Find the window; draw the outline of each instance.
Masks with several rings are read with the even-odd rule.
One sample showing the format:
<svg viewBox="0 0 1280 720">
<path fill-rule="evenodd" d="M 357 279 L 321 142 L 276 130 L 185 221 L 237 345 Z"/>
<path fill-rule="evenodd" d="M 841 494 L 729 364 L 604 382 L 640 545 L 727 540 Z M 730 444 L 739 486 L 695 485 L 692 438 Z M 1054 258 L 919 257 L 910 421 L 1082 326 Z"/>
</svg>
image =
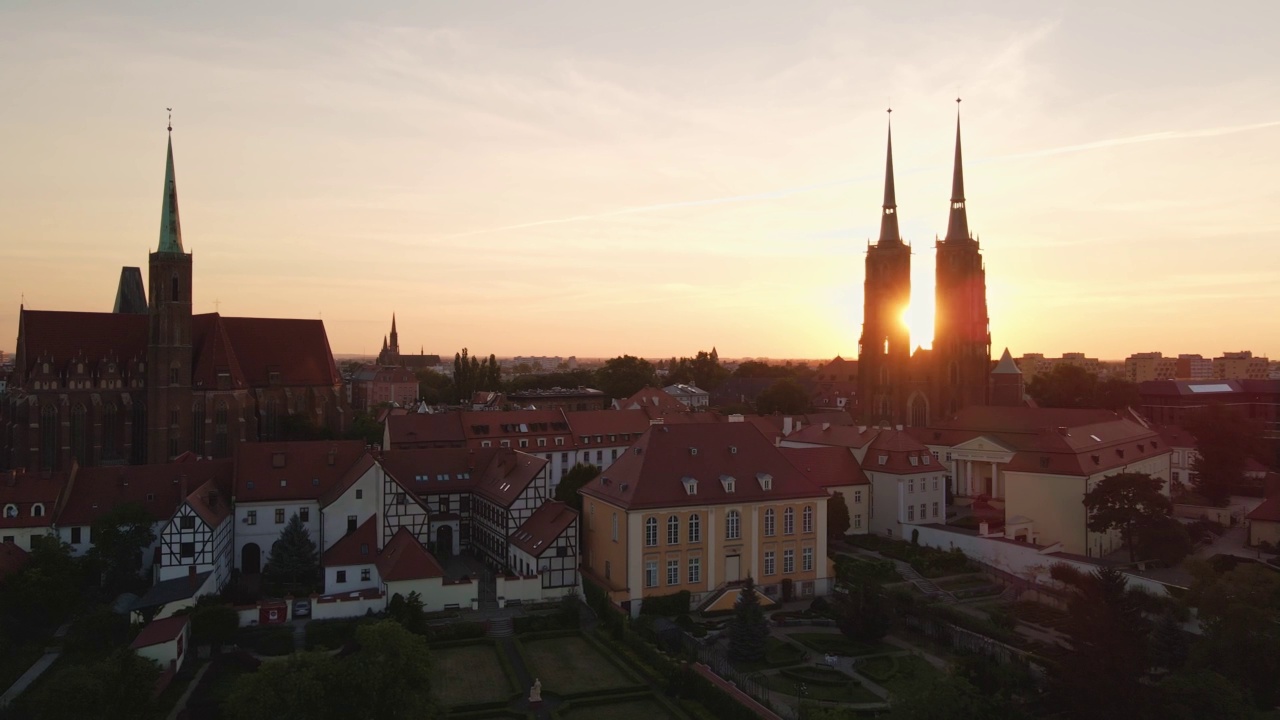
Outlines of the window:
<svg viewBox="0 0 1280 720">
<path fill-rule="evenodd" d="M 43 405 L 41 410 L 40 429 L 41 441 L 40 445 L 41 463 L 41 469 L 56 469 L 56 464 L 58 453 L 58 443 L 59 421 L 57 408 L 51 404 Z"/>
<path fill-rule="evenodd" d="M 740 539 L 741 535 L 740 530 L 740 513 L 736 510 L 730 510 L 726 515 L 726 531 L 725 538 L 728 540 L 735 540 Z"/>
<path fill-rule="evenodd" d="M 862 525 L 862 518 L 861 514 L 854 514 L 852 526 L 855 529 L 861 529 Z"/>
<path fill-rule="evenodd" d="M 926 512 L 927 508 L 925 503 L 921 503 L 919 507 L 919 516 L 921 521 L 925 520 L 927 516 Z"/>
<path fill-rule="evenodd" d="M 193 530 L 195 527 L 195 516 L 184 516 L 179 518 L 179 526 L 180 530 Z"/>
<path fill-rule="evenodd" d="M 180 556 L 183 558 L 193 558 L 195 554 L 195 542 L 184 542 L 180 544 Z"/>
<path fill-rule="evenodd" d="M 299 519 L 303 522 L 309 522 L 309 508 L 303 507 L 298 510 Z"/>
<path fill-rule="evenodd" d="M 765 550 L 764 555 L 763 574 L 767 576 L 775 574 L 776 570 L 775 552 L 772 550 Z"/>
<path fill-rule="evenodd" d="M 77 545 L 82 542 L 82 527 L 72 527 L 70 533 L 70 544 Z"/>
<path fill-rule="evenodd" d="M 361 582 L 367 582 L 371 580 L 371 570 L 366 568 L 361 570 Z"/>
<path fill-rule="evenodd" d="M 812 506 L 807 506 L 803 508 L 802 517 L 802 532 L 807 533 L 812 533 L 814 529 L 813 526 L 814 515 Z"/>
<path fill-rule="evenodd" d="M 347 515 L 347 532 L 354 532 L 357 528 L 357 515 Z"/>
<path fill-rule="evenodd" d="M 277 508 L 275 511 L 275 524 L 283 524 L 285 520 L 285 511 L 281 508 Z"/>
<path fill-rule="evenodd" d="M 668 518 L 667 525 L 667 543 L 671 545 L 679 544 L 680 530 L 680 522 L 678 516 L 673 515 Z"/>
<path fill-rule="evenodd" d="M 785 549 L 783 553 L 783 574 L 795 573 L 795 554 L 794 549 Z"/>
<path fill-rule="evenodd" d="M 669 559 L 667 562 L 667 585 L 678 585 L 680 576 L 678 559 Z"/>
<path fill-rule="evenodd" d="M 649 560 L 645 562 L 645 587 L 656 587 L 658 584 L 658 565 L 656 560 Z"/>
<path fill-rule="evenodd" d="M 336 583 L 341 584 L 346 583 L 346 571 L 341 570 L 336 572 Z"/>
<path fill-rule="evenodd" d="M 908 481 L 908 493 L 914 493 L 914 488 L 915 486 L 914 481 L 913 479 Z"/>
<path fill-rule="evenodd" d="M 688 559 L 688 583 L 693 584 L 700 583 L 700 558 L 696 557 L 693 557 Z"/>
<path fill-rule="evenodd" d="M 616 511 L 612 517 L 612 540 L 617 543 L 618 540 L 618 519 Z"/>
<path fill-rule="evenodd" d="M 784 512 L 784 526 L 783 531 L 785 535 L 790 535 L 794 534 L 794 508 L 786 508 Z"/>
<path fill-rule="evenodd" d="M 86 410 L 83 404 L 76 404 L 72 409 L 70 430 L 72 455 L 81 466 L 88 464 L 88 454 L 89 444 L 87 439 L 88 433 L 86 421 Z"/>
<path fill-rule="evenodd" d="M 775 535 L 775 511 L 771 508 L 765 510 L 764 519 L 764 524 L 763 532 L 766 537 Z"/>
<path fill-rule="evenodd" d="M 102 454 L 104 458 L 115 459 L 119 451 L 119 426 L 118 407 L 113 403 L 106 403 L 103 410 L 102 427 Z"/>
<path fill-rule="evenodd" d="M 519 448 L 529 448 L 529 443 L 528 439 L 522 438 L 519 441 Z"/>
<path fill-rule="evenodd" d="M 802 571 L 807 572 L 812 571 L 814 567 L 814 548 L 807 547 L 802 549 Z"/>
<path fill-rule="evenodd" d="M 700 529 L 700 515 L 696 513 L 689 516 L 688 535 L 688 539 L 690 543 L 700 543 L 700 538 L 701 534 Z"/>
<path fill-rule="evenodd" d="M 651 547 L 658 545 L 658 524 L 656 518 L 650 517 L 645 520 L 645 545 Z"/>
<path fill-rule="evenodd" d="M 361 489 L 356 489 L 355 494 L 355 498 L 358 499 L 362 499 L 363 497 L 363 490 Z"/>
<path fill-rule="evenodd" d="M 915 505 L 908 505 L 906 509 L 907 511 L 907 521 L 914 521 L 915 517 L 914 518 Z"/>
<path fill-rule="evenodd" d="M 500 440 L 500 447 L 507 448 L 511 447 L 510 446 L 510 440 L 503 439 L 505 440 Z"/>
<path fill-rule="evenodd" d="M 257 519 L 257 514 L 256 510 L 247 510 L 246 523 L 249 525 L 256 525 Z"/>
<path fill-rule="evenodd" d="M 939 502 L 932 502 L 932 517 L 936 518 L 939 517 Z"/>
<path fill-rule="evenodd" d="M 932 490 L 936 492 L 939 488 L 939 482 L 937 478 L 934 478 L 932 484 Z"/>
</svg>

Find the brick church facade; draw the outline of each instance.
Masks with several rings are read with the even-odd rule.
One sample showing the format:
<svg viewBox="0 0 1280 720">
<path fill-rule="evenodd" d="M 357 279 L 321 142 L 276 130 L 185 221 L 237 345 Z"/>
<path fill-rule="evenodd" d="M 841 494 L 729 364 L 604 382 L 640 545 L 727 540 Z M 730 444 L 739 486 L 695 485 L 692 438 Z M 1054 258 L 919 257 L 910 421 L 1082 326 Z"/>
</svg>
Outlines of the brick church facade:
<svg viewBox="0 0 1280 720">
<path fill-rule="evenodd" d="M 891 132 L 888 144 L 884 201 L 879 239 L 867 249 L 863 324 L 858 363 L 859 421 L 874 425 L 924 426 L 950 417 L 964 407 L 990 404 L 992 364 L 984 266 L 978 240 L 969 233 L 964 192 L 959 117 L 957 120 L 952 195 L 946 236 L 937 242 L 935 327 L 932 349 L 911 349 L 909 333 L 902 315 L 910 303 L 911 248 L 900 236 L 894 185 Z"/>
<path fill-rule="evenodd" d="M 280 439 L 294 428 L 339 433 L 347 426 L 350 413 L 322 321 L 316 320 L 223 317 L 217 313 L 192 315 L 193 258 L 182 246 L 171 138 L 168 145 L 159 244 L 149 258 L 147 297 L 142 299 L 137 268 L 125 268 L 113 313 L 21 310 L 14 367 L 6 395 L 0 401 L 0 465 L 38 472 L 65 469 L 74 461 L 81 465 L 163 462 L 188 452 L 205 457 L 230 457 L 237 442 Z"/>
</svg>

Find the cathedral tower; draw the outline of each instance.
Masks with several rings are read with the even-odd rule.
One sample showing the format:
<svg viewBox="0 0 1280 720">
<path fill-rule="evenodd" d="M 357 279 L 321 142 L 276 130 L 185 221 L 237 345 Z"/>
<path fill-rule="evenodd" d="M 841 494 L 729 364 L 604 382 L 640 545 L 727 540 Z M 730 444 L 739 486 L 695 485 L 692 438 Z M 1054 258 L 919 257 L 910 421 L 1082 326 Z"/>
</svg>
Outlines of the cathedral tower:
<svg viewBox="0 0 1280 720">
<path fill-rule="evenodd" d="M 935 327 L 932 353 L 934 366 L 933 379 L 934 387 L 931 420 L 948 417 L 965 406 L 987 404 L 991 355 L 989 325 L 986 300 L 985 269 L 978 241 L 969 232 L 965 202 L 959 114 L 957 116 L 953 185 L 947 234 L 936 246 Z"/>
<path fill-rule="evenodd" d="M 910 356 L 910 337 L 903 316 L 910 302 L 910 275 L 911 249 L 901 238 L 897 216 L 892 157 L 891 127 L 888 142 L 884 200 L 879 238 L 875 244 L 869 245 L 865 265 L 864 320 L 859 349 L 858 395 L 861 421 L 870 424 L 902 424 L 904 419 Z"/>
<path fill-rule="evenodd" d="M 170 125 L 158 250 L 149 255 L 148 355 L 146 371 L 147 395 L 145 426 L 149 429 L 145 462 L 164 462 L 191 448 L 193 403 L 192 384 L 192 256 L 183 249 L 178 207 Z"/>
</svg>

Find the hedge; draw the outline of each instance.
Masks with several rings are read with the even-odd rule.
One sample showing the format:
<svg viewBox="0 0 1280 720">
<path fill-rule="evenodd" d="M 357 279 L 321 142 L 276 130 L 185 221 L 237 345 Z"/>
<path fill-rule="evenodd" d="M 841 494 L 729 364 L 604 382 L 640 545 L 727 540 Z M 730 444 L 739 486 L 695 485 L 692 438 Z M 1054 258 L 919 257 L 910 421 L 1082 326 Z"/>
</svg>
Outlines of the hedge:
<svg viewBox="0 0 1280 720">
<path fill-rule="evenodd" d="M 293 653 L 295 649 L 293 630 L 291 626 L 260 626 L 253 628 L 244 628 L 238 631 L 236 638 L 237 644 L 247 647 L 257 654 L 265 656 L 280 656 Z"/>
<path fill-rule="evenodd" d="M 687 589 L 678 592 L 666 595 L 643 598 L 640 611 L 640 615 L 656 615 L 673 617 L 689 613 L 691 601 L 691 593 Z"/>
</svg>

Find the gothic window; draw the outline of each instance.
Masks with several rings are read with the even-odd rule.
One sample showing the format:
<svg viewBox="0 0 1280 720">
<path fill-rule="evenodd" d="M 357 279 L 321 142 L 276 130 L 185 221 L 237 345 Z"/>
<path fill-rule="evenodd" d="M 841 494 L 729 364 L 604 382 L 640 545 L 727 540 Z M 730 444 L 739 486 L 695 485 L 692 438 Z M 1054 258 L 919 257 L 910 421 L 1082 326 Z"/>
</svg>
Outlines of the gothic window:
<svg viewBox="0 0 1280 720">
<path fill-rule="evenodd" d="M 912 400 L 911 409 L 911 425 L 914 427 L 925 427 L 927 423 L 927 405 L 925 400 L 922 396 L 918 396 Z"/>
<path fill-rule="evenodd" d="M 206 409 L 203 400 L 197 400 L 194 405 L 192 414 L 193 418 L 192 431 L 192 450 L 196 455 L 204 455 Z"/>
<path fill-rule="evenodd" d="M 215 410 L 215 432 L 213 453 L 215 457 L 226 457 L 228 453 L 228 410 L 226 400 L 218 400 Z"/>
<path fill-rule="evenodd" d="M 146 403 L 141 401 L 134 401 L 133 406 L 132 417 L 132 442 L 131 463 L 136 464 L 145 464 L 147 457 L 147 447 L 148 433 Z"/>
<path fill-rule="evenodd" d="M 262 440 L 272 440 L 276 439 L 278 423 L 278 404 L 275 398 L 270 398 L 265 403 L 263 428 L 261 434 Z"/>
<path fill-rule="evenodd" d="M 176 272 L 171 275 L 171 301 L 176 302 L 180 302 L 180 280 L 178 275 Z"/>
<path fill-rule="evenodd" d="M 887 419 L 889 416 L 889 400 L 886 398 L 881 398 L 880 403 L 880 415 L 882 419 Z"/>
<path fill-rule="evenodd" d="M 102 419 L 102 454 L 104 458 L 115 459 L 119 452 L 119 422 L 118 409 L 115 403 L 109 402 L 104 405 Z"/>
<path fill-rule="evenodd" d="M 72 408 L 70 426 L 72 453 L 77 462 L 82 466 L 87 465 L 88 453 L 86 410 L 83 404 L 77 404 Z"/>
<path fill-rule="evenodd" d="M 45 404 L 41 410 L 40 428 L 41 446 L 41 469 L 56 469 L 58 438 L 58 410 L 53 404 Z"/>
</svg>

